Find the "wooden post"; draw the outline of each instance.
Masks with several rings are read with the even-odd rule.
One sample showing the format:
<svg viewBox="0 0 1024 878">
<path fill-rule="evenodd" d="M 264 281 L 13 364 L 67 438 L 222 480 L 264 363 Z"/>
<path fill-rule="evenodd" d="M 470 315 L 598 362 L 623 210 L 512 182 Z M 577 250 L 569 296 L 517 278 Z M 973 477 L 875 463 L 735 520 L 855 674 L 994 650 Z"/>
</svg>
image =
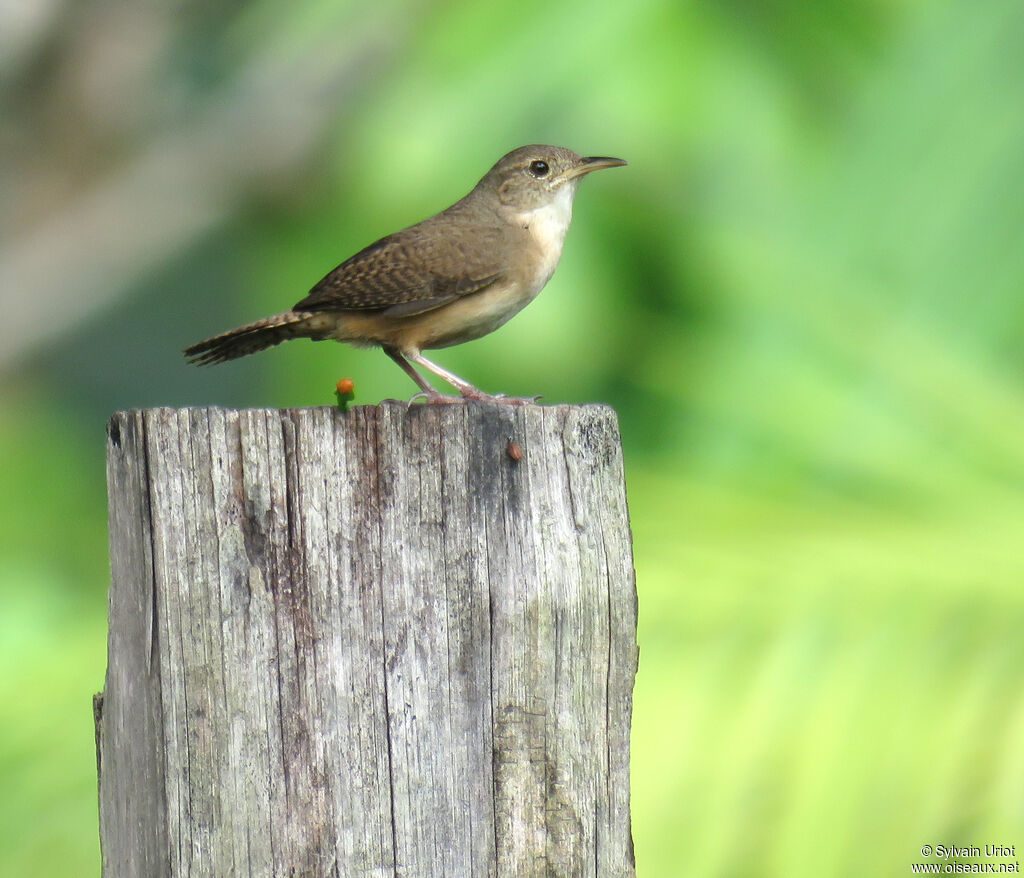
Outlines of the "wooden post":
<svg viewBox="0 0 1024 878">
<path fill-rule="evenodd" d="M 391 402 L 341 413 L 331 408 L 292 410 L 157 409 L 117 413 L 109 423 L 108 468 L 112 581 L 107 679 L 96 709 L 104 876 L 633 876 L 629 810 L 629 723 L 637 659 L 635 589 L 618 428 L 613 410 L 602 406 L 515 407 L 486 404 L 411 407 Z"/>
</svg>

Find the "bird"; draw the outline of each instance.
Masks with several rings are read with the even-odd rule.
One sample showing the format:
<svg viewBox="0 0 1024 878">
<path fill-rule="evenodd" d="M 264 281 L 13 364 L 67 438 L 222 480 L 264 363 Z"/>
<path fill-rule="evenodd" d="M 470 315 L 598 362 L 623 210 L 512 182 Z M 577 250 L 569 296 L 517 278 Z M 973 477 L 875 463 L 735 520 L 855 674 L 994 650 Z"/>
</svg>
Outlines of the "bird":
<svg viewBox="0 0 1024 878">
<path fill-rule="evenodd" d="M 559 262 L 581 179 L 593 171 L 626 165 L 625 160 L 603 156 L 584 157 L 564 147 L 536 144 L 516 148 L 499 159 L 466 196 L 437 214 L 368 245 L 332 270 L 289 310 L 200 341 L 183 352 L 196 365 L 216 364 L 251 354 L 293 338 L 332 339 L 360 347 L 380 347 L 420 388 L 410 402 L 422 397 L 428 404 L 473 400 L 527 404 L 540 397 L 519 398 L 486 393 L 423 355 L 422 351 L 444 348 L 477 339 L 499 328 L 531 302 L 547 284 Z M 457 389 L 459 396 L 442 395 L 415 367 L 419 366 Z"/>
</svg>

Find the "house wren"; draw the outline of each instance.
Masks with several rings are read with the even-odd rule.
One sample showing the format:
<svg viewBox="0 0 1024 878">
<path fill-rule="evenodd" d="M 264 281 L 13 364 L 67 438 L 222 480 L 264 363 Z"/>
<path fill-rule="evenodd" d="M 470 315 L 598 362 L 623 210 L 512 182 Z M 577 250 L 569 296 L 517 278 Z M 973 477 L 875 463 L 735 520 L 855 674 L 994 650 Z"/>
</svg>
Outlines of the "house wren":
<svg viewBox="0 0 1024 878">
<path fill-rule="evenodd" d="M 421 355 L 423 350 L 447 347 L 476 339 L 500 327 L 534 299 L 549 280 L 558 263 L 571 217 L 573 200 L 582 177 L 595 170 L 627 164 L 619 158 L 581 156 L 565 148 L 533 144 L 513 150 L 498 161 L 469 194 L 441 213 L 371 244 L 331 271 L 292 309 L 194 344 L 184 353 L 199 365 L 222 362 L 255 352 L 292 338 L 332 339 L 360 346 L 380 346 L 417 384 L 428 402 L 459 401 L 439 393 L 411 364 L 427 369 L 455 387 L 463 398 L 520 403 L 530 401 L 489 395 Z"/>
</svg>

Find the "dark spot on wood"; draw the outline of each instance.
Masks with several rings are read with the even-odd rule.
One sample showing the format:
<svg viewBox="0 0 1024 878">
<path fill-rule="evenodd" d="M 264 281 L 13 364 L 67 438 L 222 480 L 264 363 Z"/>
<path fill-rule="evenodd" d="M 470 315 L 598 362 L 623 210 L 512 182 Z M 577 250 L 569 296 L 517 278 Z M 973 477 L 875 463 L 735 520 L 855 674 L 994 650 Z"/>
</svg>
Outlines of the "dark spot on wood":
<svg viewBox="0 0 1024 878">
<path fill-rule="evenodd" d="M 232 613 L 237 609 L 241 609 L 243 612 L 248 613 L 252 599 L 252 591 L 248 571 L 236 571 L 232 579 L 232 593 L 235 598 L 234 606 L 226 608 L 226 612 Z"/>
<path fill-rule="evenodd" d="M 102 752 L 101 743 L 104 693 L 100 692 L 93 695 L 93 704 L 95 747 L 96 756 L 97 774 L 98 778 L 102 778 Z"/>
<path fill-rule="evenodd" d="M 241 517 L 240 523 L 247 556 L 251 565 L 255 567 L 263 567 L 266 555 L 267 533 L 267 522 L 268 512 L 261 514 L 256 510 L 254 502 L 248 498 L 245 503 L 244 513 Z"/>
<path fill-rule="evenodd" d="M 115 447 L 120 448 L 121 446 L 121 439 L 120 426 L 117 415 L 115 415 L 108 421 L 107 430 L 109 440 Z"/>
<path fill-rule="evenodd" d="M 571 424 L 567 438 L 567 448 L 589 466 L 594 469 L 607 467 L 613 464 L 620 441 L 616 425 L 605 417 L 600 417 L 601 412 L 597 417 L 592 416 L 580 418 Z"/>
</svg>

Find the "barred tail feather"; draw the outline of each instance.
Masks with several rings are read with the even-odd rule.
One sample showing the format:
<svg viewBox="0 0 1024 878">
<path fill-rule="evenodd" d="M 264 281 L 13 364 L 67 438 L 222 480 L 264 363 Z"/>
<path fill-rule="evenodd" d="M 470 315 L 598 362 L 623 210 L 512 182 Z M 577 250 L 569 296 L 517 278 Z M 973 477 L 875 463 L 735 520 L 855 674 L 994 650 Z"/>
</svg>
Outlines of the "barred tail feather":
<svg viewBox="0 0 1024 878">
<path fill-rule="evenodd" d="M 199 342 L 183 351 L 193 365 L 208 365 L 224 362 L 263 350 L 289 339 L 309 334 L 303 325 L 310 315 L 305 312 L 288 311 L 229 331 Z"/>
</svg>

